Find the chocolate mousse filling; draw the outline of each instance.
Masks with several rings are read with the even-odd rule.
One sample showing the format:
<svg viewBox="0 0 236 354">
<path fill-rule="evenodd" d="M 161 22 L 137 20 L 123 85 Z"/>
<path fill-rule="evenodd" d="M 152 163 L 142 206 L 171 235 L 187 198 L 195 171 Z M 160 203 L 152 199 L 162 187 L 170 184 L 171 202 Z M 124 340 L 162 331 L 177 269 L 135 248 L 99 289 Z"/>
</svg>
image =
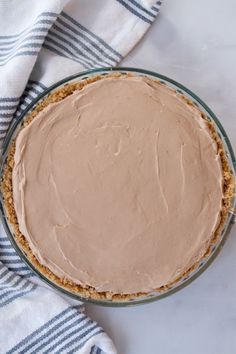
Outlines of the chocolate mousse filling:
<svg viewBox="0 0 236 354">
<path fill-rule="evenodd" d="M 13 164 L 5 174 L 5 181 L 10 182 L 12 202 L 8 214 L 14 216 L 16 234 L 28 250 L 28 255 L 49 277 L 53 277 L 64 285 L 79 291 L 87 290 L 97 294 L 118 294 L 125 296 L 130 294 L 147 293 L 172 283 L 183 275 L 204 256 L 220 228 L 230 205 L 233 187 L 233 179 L 226 161 L 220 140 L 213 127 L 196 106 L 172 89 L 147 77 L 130 76 L 110 77 L 97 77 L 81 87 L 72 84 L 52 94 L 31 113 L 17 136 L 9 155 Z"/>
</svg>

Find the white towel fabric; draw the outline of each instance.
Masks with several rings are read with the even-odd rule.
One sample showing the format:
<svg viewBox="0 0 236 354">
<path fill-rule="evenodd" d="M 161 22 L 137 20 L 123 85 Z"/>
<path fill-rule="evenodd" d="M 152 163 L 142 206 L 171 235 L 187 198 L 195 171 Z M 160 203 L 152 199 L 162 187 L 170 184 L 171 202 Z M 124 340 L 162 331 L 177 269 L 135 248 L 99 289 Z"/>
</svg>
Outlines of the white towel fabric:
<svg viewBox="0 0 236 354">
<path fill-rule="evenodd" d="M 59 0 L 0 0 L 0 142 L 2 143 L 11 121 L 17 118 L 27 105 L 49 86 L 64 77 L 90 68 L 114 66 L 128 53 L 144 34 L 158 14 L 161 1 L 151 0 Z M 16 254 L 0 224 L 0 353 L 107 353 L 112 354 L 116 353 L 113 343 L 99 326 L 84 314 L 83 304 L 57 293 L 37 282 L 36 278 Z"/>
</svg>

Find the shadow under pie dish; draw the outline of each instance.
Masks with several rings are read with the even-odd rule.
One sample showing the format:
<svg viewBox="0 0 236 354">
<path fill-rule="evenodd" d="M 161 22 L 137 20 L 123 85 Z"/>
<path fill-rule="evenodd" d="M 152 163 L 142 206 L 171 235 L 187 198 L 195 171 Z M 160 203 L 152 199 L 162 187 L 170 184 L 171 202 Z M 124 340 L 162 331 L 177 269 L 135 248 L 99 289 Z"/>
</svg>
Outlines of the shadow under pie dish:
<svg viewBox="0 0 236 354">
<path fill-rule="evenodd" d="M 12 127 L 5 142 L 1 184 L 3 220 L 9 236 L 20 255 L 48 283 L 72 296 L 102 304 L 123 305 L 153 300 L 172 293 L 188 283 L 206 267 L 220 248 L 230 227 L 234 204 L 234 155 L 225 132 L 214 115 L 204 103 L 181 85 L 160 75 L 142 70 L 126 68 L 94 70 L 68 78 L 50 88 L 29 107 Z"/>
</svg>

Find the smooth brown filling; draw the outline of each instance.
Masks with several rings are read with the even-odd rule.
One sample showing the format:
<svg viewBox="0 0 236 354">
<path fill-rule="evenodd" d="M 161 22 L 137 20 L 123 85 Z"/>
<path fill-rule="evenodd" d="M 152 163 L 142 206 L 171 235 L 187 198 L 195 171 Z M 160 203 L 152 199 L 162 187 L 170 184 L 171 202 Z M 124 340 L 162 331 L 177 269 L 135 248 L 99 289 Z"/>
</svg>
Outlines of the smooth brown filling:
<svg viewBox="0 0 236 354">
<path fill-rule="evenodd" d="M 88 85 L 59 102 L 48 106 L 25 128 L 20 132 L 16 140 L 15 164 L 12 177 L 14 204 L 20 230 L 27 240 L 33 252 L 40 262 L 61 278 L 66 278 L 82 285 L 90 285 L 98 291 L 109 291 L 121 294 L 150 291 L 170 282 L 185 271 L 203 254 L 219 222 L 223 194 L 222 187 L 223 178 L 220 159 L 217 153 L 216 143 L 211 137 L 207 124 L 197 108 L 188 104 L 174 91 L 145 77 L 105 78 Z"/>
</svg>

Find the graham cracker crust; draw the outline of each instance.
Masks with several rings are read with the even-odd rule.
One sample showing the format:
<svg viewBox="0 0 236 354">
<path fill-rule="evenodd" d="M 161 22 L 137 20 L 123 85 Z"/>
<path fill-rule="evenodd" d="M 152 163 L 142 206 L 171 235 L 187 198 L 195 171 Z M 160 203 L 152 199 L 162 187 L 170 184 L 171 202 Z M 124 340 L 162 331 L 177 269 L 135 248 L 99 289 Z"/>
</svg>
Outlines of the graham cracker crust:
<svg viewBox="0 0 236 354">
<path fill-rule="evenodd" d="M 54 274 L 51 270 L 41 264 L 33 254 L 23 234 L 20 232 L 13 201 L 12 174 L 14 165 L 15 139 L 11 143 L 8 151 L 8 155 L 4 166 L 0 188 L 3 196 L 4 205 L 7 216 L 7 220 L 13 230 L 14 236 L 18 246 L 25 254 L 32 265 L 49 280 L 72 293 L 76 294 L 82 297 L 97 300 L 101 300 L 126 301 L 148 295 L 148 293 L 122 294 L 116 294 L 109 292 L 97 292 L 95 288 L 88 286 L 81 286 L 67 279 L 60 278 Z M 219 225 L 213 235 L 210 235 L 202 254 L 198 258 L 194 260 L 192 265 L 173 281 L 161 287 L 155 290 L 161 293 L 171 288 L 177 283 L 189 276 L 189 274 L 196 270 L 204 258 L 210 255 L 213 246 L 219 239 L 229 212 L 232 206 L 232 199 L 234 194 L 235 182 L 233 173 L 230 168 L 222 142 L 216 130 L 214 123 L 208 120 L 207 116 L 201 112 L 202 119 L 207 122 L 212 139 L 214 139 L 217 145 L 217 149 L 221 160 L 223 179 L 223 194 L 221 214 L 221 219 Z M 37 115 L 41 111 L 50 104 L 61 101 L 76 90 L 80 90 L 88 84 L 99 80 L 103 78 L 125 76 L 120 73 L 112 73 L 105 76 L 98 75 L 78 82 L 67 84 L 65 86 L 50 94 L 42 101 L 27 115 L 22 124 L 21 129 L 27 126 Z M 180 93 L 176 93 L 187 103 L 200 111 L 193 102 Z M 127 76 L 134 76 L 131 74 L 125 74 Z M 160 85 L 164 84 L 156 80 Z"/>
</svg>

